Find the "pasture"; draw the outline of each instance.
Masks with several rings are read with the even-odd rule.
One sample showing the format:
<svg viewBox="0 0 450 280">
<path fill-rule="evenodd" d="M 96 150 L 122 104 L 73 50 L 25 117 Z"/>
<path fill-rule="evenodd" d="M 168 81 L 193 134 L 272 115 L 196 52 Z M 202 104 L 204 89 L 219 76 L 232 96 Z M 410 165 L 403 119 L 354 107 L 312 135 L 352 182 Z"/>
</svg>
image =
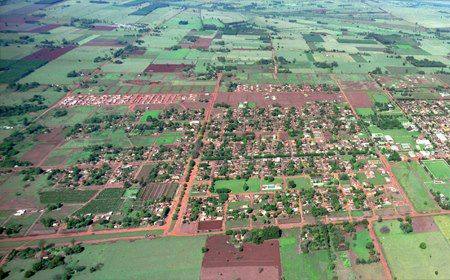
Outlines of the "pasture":
<svg viewBox="0 0 450 280">
<path fill-rule="evenodd" d="M 420 163 L 414 162 L 409 163 L 401 162 L 394 165 L 392 169 L 394 174 L 402 187 L 405 191 L 412 203 L 415 209 L 420 212 L 424 212 L 433 211 L 439 209 L 435 202 L 429 193 L 424 182 L 431 181 L 422 166 L 421 168 Z"/>
<path fill-rule="evenodd" d="M 450 246 L 448 242 L 440 231 L 413 233 L 406 234 L 402 232 L 398 221 L 385 221 L 375 225 L 376 233 L 381 243 L 384 253 L 394 277 L 401 279 L 445 279 L 450 272 L 449 266 L 447 265 L 450 251 Z M 423 241 L 426 245 L 425 249 L 418 247 Z M 389 233 L 383 233 L 382 228 L 389 228 Z"/>
</svg>

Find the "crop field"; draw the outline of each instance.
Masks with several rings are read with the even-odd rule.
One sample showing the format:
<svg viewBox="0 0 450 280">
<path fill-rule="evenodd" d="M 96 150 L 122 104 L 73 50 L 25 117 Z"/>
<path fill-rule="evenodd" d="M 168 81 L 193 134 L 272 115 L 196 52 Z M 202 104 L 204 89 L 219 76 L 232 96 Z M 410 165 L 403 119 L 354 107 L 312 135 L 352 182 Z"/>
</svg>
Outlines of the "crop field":
<svg viewBox="0 0 450 280">
<path fill-rule="evenodd" d="M 78 210 L 75 214 L 91 214 L 106 213 L 116 211 L 120 208 L 123 202 L 122 197 L 124 190 L 120 188 L 106 188 L 99 193 L 95 198 Z"/>
<path fill-rule="evenodd" d="M 72 190 L 47 190 L 39 193 L 40 200 L 42 204 L 61 203 L 80 203 L 87 202 L 92 196 L 96 194 L 96 190 Z"/>
<path fill-rule="evenodd" d="M 177 190 L 177 186 L 178 185 L 174 184 L 152 183 L 154 184 L 149 184 L 143 188 L 140 189 L 139 194 L 138 196 L 140 200 L 144 201 L 144 202 L 150 199 L 158 199 L 162 197 L 163 196 L 168 198 L 172 198 Z"/>
</svg>

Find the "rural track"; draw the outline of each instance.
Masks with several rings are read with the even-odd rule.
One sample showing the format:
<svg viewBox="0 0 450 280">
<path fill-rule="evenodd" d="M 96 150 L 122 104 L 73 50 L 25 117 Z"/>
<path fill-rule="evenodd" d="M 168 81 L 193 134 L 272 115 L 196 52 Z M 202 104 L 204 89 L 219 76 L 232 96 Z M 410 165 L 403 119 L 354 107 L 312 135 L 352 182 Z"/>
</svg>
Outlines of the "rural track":
<svg viewBox="0 0 450 280">
<path fill-rule="evenodd" d="M 373 223 L 371 219 L 368 224 L 369 234 L 373 242 L 375 249 L 378 253 L 380 260 L 380 262 L 383 268 L 386 279 L 387 280 L 392 280 L 393 278 L 388 264 L 384 256 L 383 252 L 382 247 L 374 230 Z"/>
<path fill-rule="evenodd" d="M 115 234 L 126 233 L 150 231 L 163 229 L 163 226 L 148 226 L 146 227 L 129 228 L 113 229 L 99 230 L 92 232 L 83 231 L 83 232 L 59 233 L 48 234 L 29 236 L 13 237 L 0 239 L 0 243 L 17 242 L 23 242 L 43 240 L 51 239 L 66 238 L 70 238 L 70 237 L 74 238 L 86 236 L 100 236 L 108 234 Z"/>
</svg>

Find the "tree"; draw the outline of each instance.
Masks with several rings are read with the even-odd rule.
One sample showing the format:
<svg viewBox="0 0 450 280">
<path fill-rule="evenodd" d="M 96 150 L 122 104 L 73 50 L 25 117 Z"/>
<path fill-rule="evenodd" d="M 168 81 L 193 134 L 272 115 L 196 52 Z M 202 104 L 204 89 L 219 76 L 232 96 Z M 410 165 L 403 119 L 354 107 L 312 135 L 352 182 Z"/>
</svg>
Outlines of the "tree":
<svg viewBox="0 0 450 280">
<path fill-rule="evenodd" d="M 297 187 L 296 183 L 292 180 L 289 180 L 288 183 L 288 187 L 292 189 L 296 188 Z"/>
<path fill-rule="evenodd" d="M 426 249 L 427 246 L 425 242 L 421 242 L 419 246 L 421 249 Z"/>
<path fill-rule="evenodd" d="M 401 157 L 399 153 L 397 151 L 393 151 L 389 156 L 389 158 L 388 156 L 389 161 L 401 161 Z"/>
<path fill-rule="evenodd" d="M 0 279 L 4 279 L 8 277 L 9 275 L 9 271 L 4 271 L 2 267 L 0 267 Z"/>
</svg>

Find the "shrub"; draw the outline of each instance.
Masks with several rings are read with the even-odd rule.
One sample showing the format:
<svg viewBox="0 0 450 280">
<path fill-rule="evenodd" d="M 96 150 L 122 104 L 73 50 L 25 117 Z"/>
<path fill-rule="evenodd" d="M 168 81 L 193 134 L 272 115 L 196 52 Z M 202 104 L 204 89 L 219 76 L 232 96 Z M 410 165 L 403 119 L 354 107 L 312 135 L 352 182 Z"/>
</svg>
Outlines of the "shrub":
<svg viewBox="0 0 450 280">
<path fill-rule="evenodd" d="M 421 242 L 419 246 L 421 249 L 426 249 L 426 247 L 427 247 L 425 242 Z"/>
</svg>

